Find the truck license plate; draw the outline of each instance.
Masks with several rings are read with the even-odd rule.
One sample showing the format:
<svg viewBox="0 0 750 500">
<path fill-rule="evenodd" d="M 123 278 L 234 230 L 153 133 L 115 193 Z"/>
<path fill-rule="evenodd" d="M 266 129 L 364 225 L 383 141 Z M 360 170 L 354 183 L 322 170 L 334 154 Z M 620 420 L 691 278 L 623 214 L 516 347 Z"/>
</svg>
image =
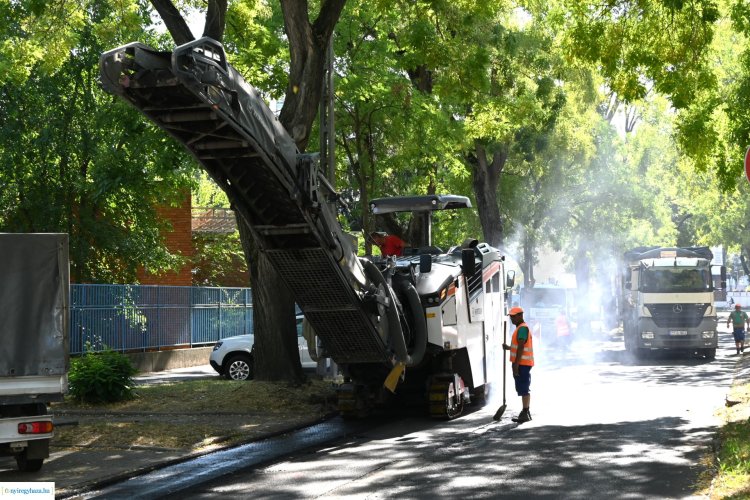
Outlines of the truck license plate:
<svg viewBox="0 0 750 500">
<path fill-rule="evenodd" d="M 672 336 L 683 336 L 687 335 L 688 332 L 683 330 L 670 330 L 669 334 Z"/>
</svg>

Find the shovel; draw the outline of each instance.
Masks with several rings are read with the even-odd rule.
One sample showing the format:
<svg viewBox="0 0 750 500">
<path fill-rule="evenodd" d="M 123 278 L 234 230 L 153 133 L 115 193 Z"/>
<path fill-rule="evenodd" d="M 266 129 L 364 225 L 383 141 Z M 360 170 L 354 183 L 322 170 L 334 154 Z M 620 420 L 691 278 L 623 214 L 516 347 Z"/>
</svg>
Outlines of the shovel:
<svg viewBox="0 0 750 500">
<path fill-rule="evenodd" d="M 506 409 L 506 354 L 503 347 L 503 403 L 496 412 L 493 417 L 493 420 L 498 421 L 500 420 Z M 503 330 L 503 344 L 507 343 L 506 342 L 507 322 L 504 322 Z"/>
</svg>

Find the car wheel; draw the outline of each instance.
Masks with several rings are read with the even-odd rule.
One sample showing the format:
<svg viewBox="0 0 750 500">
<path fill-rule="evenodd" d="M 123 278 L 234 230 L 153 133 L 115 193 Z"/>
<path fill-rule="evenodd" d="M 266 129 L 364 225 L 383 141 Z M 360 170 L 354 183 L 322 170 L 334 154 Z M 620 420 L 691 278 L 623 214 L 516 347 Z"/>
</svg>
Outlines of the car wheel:
<svg viewBox="0 0 750 500">
<path fill-rule="evenodd" d="M 226 363 L 225 375 L 227 379 L 234 380 L 247 380 L 253 378 L 253 360 L 251 356 L 247 354 L 235 354 L 228 359 Z"/>
</svg>

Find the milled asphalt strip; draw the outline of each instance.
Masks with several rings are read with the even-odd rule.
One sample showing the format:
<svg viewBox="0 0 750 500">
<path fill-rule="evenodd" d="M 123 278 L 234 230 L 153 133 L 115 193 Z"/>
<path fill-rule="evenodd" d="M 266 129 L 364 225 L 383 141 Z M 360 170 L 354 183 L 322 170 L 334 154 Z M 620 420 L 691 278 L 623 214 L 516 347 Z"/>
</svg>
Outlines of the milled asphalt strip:
<svg viewBox="0 0 750 500">
<path fill-rule="evenodd" d="M 346 422 L 336 419 L 280 436 L 213 453 L 138 476 L 102 489 L 77 496 L 82 499 L 96 498 L 117 499 L 147 499 L 160 498 L 193 487 L 221 476 L 277 459 L 294 452 L 298 452 L 311 447 L 322 445 L 334 440 L 346 437 L 366 427 L 362 422 Z"/>
<path fill-rule="evenodd" d="M 104 498 L 108 499 L 153 499 L 168 496 L 216 479 L 225 475 L 270 462 L 307 449 L 321 446 L 336 440 L 348 437 L 373 428 L 373 421 L 345 421 L 338 418 L 283 435 L 225 450 L 219 451 L 143 474 L 98 490 L 80 494 L 72 497 L 78 499 Z M 481 434 L 487 431 L 501 432 L 517 426 L 516 424 L 482 420 L 481 422 L 466 417 L 465 425 L 475 427 L 469 432 Z"/>
</svg>

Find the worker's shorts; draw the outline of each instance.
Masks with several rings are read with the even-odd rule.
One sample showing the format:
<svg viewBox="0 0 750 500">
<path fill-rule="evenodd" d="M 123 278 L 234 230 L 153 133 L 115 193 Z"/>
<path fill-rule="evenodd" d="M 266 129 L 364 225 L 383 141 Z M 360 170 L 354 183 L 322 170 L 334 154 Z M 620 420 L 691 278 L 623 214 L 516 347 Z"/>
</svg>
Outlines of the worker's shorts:
<svg viewBox="0 0 750 500">
<path fill-rule="evenodd" d="M 515 388 L 518 396 L 525 396 L 529 395 L 530 386 L 531 380 L 530 373 L 532 366 L 519 365 L 519 375 L 517 376 L 514 375 Z"/>
<path fill-rule="evenodd" d="M 744 328 L 740 327 L 739 328 L 735 327 L 733 330 L 733 334 L 735 342 L 740 342 L 745 340 L 745 332 Z"/>
</svg>

